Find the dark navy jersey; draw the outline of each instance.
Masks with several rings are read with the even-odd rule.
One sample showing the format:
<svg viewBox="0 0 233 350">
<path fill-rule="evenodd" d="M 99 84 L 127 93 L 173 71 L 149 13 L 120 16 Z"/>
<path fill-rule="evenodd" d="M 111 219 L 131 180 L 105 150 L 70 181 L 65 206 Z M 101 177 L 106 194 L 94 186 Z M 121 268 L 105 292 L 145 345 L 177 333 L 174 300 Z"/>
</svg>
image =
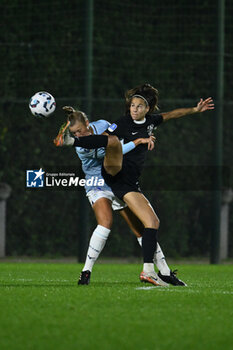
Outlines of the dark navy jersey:
<svg viewBox="0 0 233 350">
<path fill-rule="evenodd" d="M 137 123 L 132 119 L 130 115 L 123 116 L 110 125 L 106 132 L 111 135 L 115 135 L 121 140 L 125 143 L 132 141 L 138 138 L 147 138 L 153 134 L 153 130 L 164 121 L 162 115 L 158 114 L 151 115 L 146 114 L 144 123 Z M 131 172 L 131 176 L 133 175 L 132 172 L 133 172 L 137 179 L 140 175 L 145 162 L 146 154 L 148 150 L 148 144 L 140 144 L 134 149 L 130 152 L 124 155 L 123 160 L 123 168 L 127 169 Z"/>
</svg>

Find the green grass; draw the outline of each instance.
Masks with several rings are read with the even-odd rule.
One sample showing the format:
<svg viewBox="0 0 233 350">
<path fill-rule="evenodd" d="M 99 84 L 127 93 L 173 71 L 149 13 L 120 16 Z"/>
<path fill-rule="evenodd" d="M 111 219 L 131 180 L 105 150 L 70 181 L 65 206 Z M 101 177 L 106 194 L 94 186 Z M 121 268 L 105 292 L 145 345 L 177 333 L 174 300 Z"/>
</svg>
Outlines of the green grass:
<svg viewBox="0 0 233 350">
<path fill-rule="evenodd" d="M 0 350 L 52 349 L 57 350 L 64 349 L 99 349 L 138 350 L 148 349 L 228 350 L 232 349 L 233 335 L 233 265 L 216 266 L 212 265 L 179 265 L 180 277 L 188 283 L 188 287 L 154 287 L 140 283 L 138 277 L 142 266 L 134 264 L 96 264 L 93 272 L 91 284 L 87 286 L 76 286 L 76 280 L 82 266 L 77 264 L 9 263 L 0 263 Z"/>
</svg>

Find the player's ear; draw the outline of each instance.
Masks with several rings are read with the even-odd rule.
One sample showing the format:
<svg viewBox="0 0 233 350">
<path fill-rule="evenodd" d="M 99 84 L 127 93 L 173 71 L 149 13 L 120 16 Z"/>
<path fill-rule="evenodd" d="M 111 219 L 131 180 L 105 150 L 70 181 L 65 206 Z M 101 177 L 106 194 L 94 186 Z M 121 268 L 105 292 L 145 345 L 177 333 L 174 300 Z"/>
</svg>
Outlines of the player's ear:
<svg viewBox="0 0 233 350">
<path fill-rule="evenodd" d="M 86 122 L 85 122 L 88 129 L 89 125 L 89 121 L 87 119 Z"/>
</svg>

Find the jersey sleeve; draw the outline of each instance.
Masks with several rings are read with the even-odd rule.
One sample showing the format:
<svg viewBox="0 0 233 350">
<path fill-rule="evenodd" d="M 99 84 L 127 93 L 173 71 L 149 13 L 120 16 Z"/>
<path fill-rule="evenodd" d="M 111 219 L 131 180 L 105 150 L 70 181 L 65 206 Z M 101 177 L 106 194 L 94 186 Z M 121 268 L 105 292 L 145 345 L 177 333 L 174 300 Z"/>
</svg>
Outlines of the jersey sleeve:
<svg viewBox="0 0 233 350">
<path fill-rule="evenodd" d="M 123 143 L 123 139 L 121 142 L 122 146 L 122 151 L 123 155 L 129 152 L 135 148 L 136 148 L 136 146 L 134 142 L 132 141 L 129 142 L 125 144 Z"/>
<path fill-rule="evenodd" d="M 153 114 L 152 116 L 151 114 L 152 120 L 153 122 L 155 127 L 159 125 L 163 122 L 163 116 L 160 114 Z"/>
<path fill-rule="evenodd" d="M 108 121 L 101 119 L 94 122 L 91 122 L 90 125 L 94 130 L 95 132 L 95 134 L 102 134 L 110 125 L 110 123 Z"/>
<path fill-rule="evenodd" d="M 107 129 L 111 124 L 111 123 L 106 120 L 100 120 L 100 121 L 102 124 L 103 128 Z"/>
</svg>

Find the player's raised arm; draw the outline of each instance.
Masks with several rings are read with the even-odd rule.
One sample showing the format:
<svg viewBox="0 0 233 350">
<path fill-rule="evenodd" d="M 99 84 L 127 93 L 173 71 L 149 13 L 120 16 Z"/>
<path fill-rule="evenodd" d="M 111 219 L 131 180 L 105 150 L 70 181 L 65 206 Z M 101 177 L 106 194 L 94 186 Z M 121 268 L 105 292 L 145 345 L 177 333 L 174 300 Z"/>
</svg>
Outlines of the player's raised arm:
<svg viewBox="0 0 233 350">
<path fill-rule="evenodd" d="M 182 108 L 176 109 L 172 111 L 160 114 L 163 116 L 163 121 L 168 121 L 166 120 L 178 118 L 191 114 L 200 113 L 204 112 L 208 110 L 213 110 L 214 108 L 214 106 L 213 99 L 210 97 L 204 100 L 201 98 L 196 107 L 186 108 Z"/>
</svg>

